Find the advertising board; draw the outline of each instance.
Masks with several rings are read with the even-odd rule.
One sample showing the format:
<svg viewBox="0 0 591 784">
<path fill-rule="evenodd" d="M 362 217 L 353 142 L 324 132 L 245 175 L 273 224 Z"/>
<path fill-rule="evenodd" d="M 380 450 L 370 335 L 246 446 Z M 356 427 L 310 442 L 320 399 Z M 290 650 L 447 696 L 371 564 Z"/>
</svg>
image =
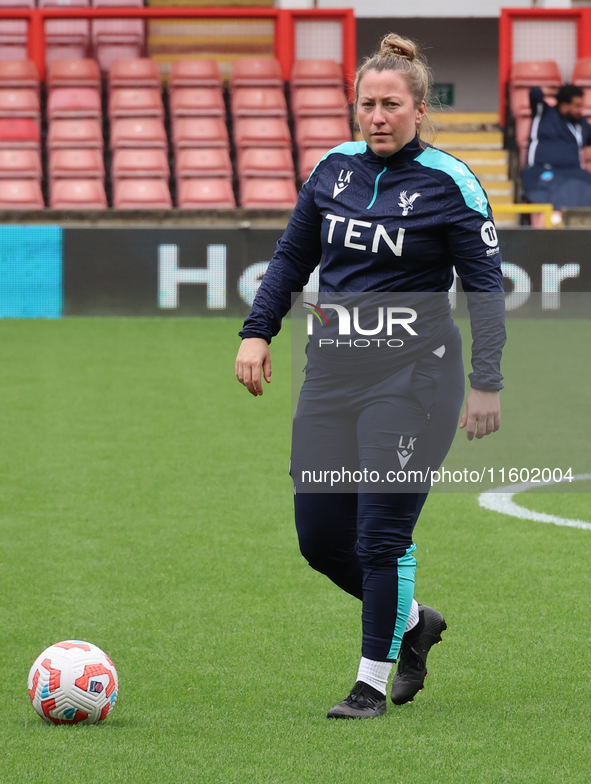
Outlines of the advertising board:
<svg viewBox="0 0 591 784">
<path fill-rule="evenodd" d="M 62 228 L 58 226 L 5 226 L 0 228 L 0 317 L 119 316 L 246 316 L 282 232 L 280 228 L 95 228 Z M 560 293 L 591 291 L 591 231 L 584 229 L 543 230 L 503 229 L 498 232 L 503 261 L 508 310 L 527 312 L 529 294 L 542 293 L 541 307 L 555 312 L 560 310 Z M 318 291 L 318 275 L 315 271 L 306 289 Z"/>
</svg>

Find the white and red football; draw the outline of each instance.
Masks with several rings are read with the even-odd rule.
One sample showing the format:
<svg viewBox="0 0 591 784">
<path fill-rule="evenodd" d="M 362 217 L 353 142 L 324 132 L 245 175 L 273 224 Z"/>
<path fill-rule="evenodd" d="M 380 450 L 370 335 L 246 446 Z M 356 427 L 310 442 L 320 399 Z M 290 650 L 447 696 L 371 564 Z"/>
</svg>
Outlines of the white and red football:
<svg viewBox="0 0 591 784">
<path fill-rule="evenodd" d="M 30 670 L 28 680 L 29 696 L 34 709 L 48 724 L 95 724 L 104 720 L 114 707 L 119 693 L 119 681 L 117 671 L 111 659 L 97 646 L 84 641 L 70 640 L 57 643 L 49 647 L 38 656 Z"/>
</svg>

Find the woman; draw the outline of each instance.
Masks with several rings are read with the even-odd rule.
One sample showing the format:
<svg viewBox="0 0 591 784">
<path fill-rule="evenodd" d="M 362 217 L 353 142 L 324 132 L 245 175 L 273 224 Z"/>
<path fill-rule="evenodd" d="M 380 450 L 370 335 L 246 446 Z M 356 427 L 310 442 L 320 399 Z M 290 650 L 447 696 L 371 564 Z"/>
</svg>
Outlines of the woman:
<svg viewBox="0 0 591 784">
<path fill-rule="evenodd" d="M 237 379 L 255 396 L 262 394 L 261 373 L 267 383 L 271 378 L 270 342 L 291 305 L 290 292 L 300 292 L 320 260 L 321 309 L 330 293 L 338 298 L 345 292 L 393 292 L 392 296 L 419 297 L 417 329 L 393 360 L 375 350 L 373 366 L 354 372 L 355 357 L 325 356 L 310 338 L 307 372 L 294 421 L 292 453 L 296 523 L 301 551 L 312 567 L 327 575 L 336 585 L 362 600 L 362 656 L 355 685 L 348 697 L 329 711 L 328 718 L 371 718 L 386 712 L 387 681 L 394 662 L 400 656 L 390 695 L 396 705 L 411 701 L 424 684 L 427 652 L 447 627 L 441 614 L 413 599 L 415 566 L 412 532 L 427 495 L 427 483 L 384 494 L 361 483 L 358 493 L 309 493 L 303 483 L 303 454 L 321 440 L 330 444 L 328 452 L 339 456 L 355 444 L 359 467 L 370 466 L 377 453 L 407 461 L 415 443 L 422 445 L 421 465 L 439 466 L 451 444 L 463 401 L 463 374 L 459 334 L 449 315 L 447 292 L 452 285 L 454 265 L 466 292 L 492 292 L 468 294 L 473 337 L 471 387 L 459 424 L 472 441 L 500 428 L 500 357 L 504 339 L 504 302 L 500 255 L 487 197 L 475 177 L 462 162 L 421 142 L 419 133 L 430 85 L 430 72 L 413 41 L 391 34 L 383 38 L 379 51 L 361 66 L 355 80 L 356 113 L 364 141 L 343 144 L 326 154 L 301 190 L 298 203 L 260 287 L 241 334 L 243 339 L 236 362 Z M 436 306 L 423 308 L 419 298 L 437 297 Z"/>
</svg>

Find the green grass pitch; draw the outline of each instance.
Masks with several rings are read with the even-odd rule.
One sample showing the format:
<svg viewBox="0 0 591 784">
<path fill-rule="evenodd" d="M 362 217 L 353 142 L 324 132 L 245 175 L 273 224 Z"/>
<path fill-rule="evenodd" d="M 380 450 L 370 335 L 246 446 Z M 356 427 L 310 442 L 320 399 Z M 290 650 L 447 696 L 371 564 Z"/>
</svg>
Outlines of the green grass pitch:
<svg viewBox="0 0 591 784">
<path fill-rule="evenodd" d="M 516 519 L 479 508 L 476 494 L 432 493 L 417 528 L 417 597 L 443 611 L 451 628 L 430 655 L 426 688 L 410 706 L 389 706 L 387 715 L 370 722 L 327 722 L 325 711 L 347 694 L 354 680 L 360 652 L 360 605 L 310 569 L 299 555 L 292 520 L 292 499 L 288 476 L 290 396 L 289 329 L 273 343 L 273 380 L 262 398 L 253 399 L 232 378 L 239 322 L 233 319 L 66 319 L 58 321 L 0 321 L 0 784 L 107 784 L 361 784 L 588 784 L 591 777 L 591 532 Z M 588 432 L 588 326 L 565 322 L 521 322 L 517 327 L 523 341 L 507 346 L 503 432 L 484 441 L 454 446 L 456 462 L 487 448 L 500 459 L 516 433 L 520 441 L 506 454 L 506 464 L 527 458 L 523 438 L 537 451 L 551 440 L 558 461 L 576 457 L 578 471 L 591 471 Z M 29 705 L 26 680 L 32 661 L 49 644 L 67 638 L 87 639 L 104 648 L 115 661 L 121 680 L 120 700 L 111 718 L 96 728 L 45 726 Z M 591 522 L 590 495 L 553 493 L 524 496 L 522 505 Z M 532 351 L 544 345 L 546 391 L 559 409 L 569 409 L 578 424 L 573 431 L 540 414 Z M 573 342 L 583 351 L 573 391 L 566 396 L 547 351 Z"/>
</svg>

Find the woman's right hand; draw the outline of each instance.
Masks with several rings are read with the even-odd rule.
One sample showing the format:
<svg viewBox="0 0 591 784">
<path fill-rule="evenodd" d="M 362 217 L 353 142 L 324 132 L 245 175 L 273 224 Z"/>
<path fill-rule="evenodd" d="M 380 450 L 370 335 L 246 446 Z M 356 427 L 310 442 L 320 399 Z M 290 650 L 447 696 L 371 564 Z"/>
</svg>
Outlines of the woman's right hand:
<svg viewBox="0 0 591 784">
<path fill-rule="evenodd" d="M 271 358 L 269 345 L 264 338 L 251 337 L 253 338 L 244 338 L 238 352 L 236 360 L 236 376 L 238 381 L 244 385 L 253 396 L 258 396 L 263 394 L 261 374 L 267 383 L 271 383 Z"/>
</svg>

